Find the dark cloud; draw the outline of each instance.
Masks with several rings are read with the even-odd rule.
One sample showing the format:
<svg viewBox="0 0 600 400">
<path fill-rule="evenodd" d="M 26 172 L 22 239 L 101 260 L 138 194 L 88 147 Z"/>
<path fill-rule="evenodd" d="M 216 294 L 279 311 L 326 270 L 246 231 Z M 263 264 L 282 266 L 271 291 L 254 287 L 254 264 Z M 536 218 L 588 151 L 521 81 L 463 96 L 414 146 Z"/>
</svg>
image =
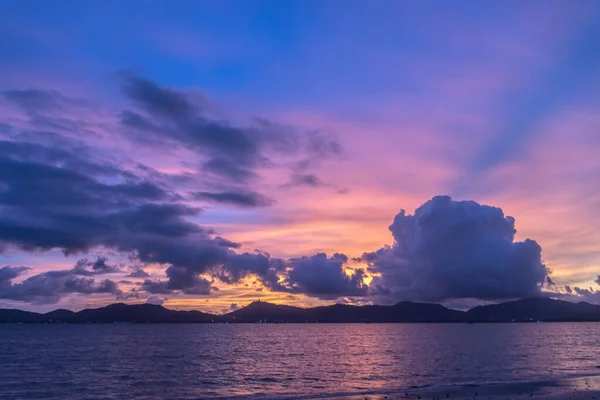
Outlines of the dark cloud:
<svg viewBox="0 0 600 400">
<path fill-rule="evenodd" d="M 182 267 L 177 267 L 171 266 L 167 269 L 166 274 L 169 279 L 167 285 L 168 288 L 172 290 L 179 290 L 186 294 L 196 294 L 207 295 L 217 289 L 212 286 L 212 282 L 199 276 L 193 269 Z"/>
<path fill-rule="evenodd" d="M 166 273 L 168 280 L 145 280 L 142 285 L 142 288 L 149 293 L 158 294 L 171 294 L 176 291 L 180 291 L 185 294 L 196 295 L 208 295 L 219 289 L 212 286 L 212 282 L 199 276 L 197 272 L 184 267 L 177 267 L 171 266 L 167 268 Z"/>
<path fill-rule="evenodd" d="M 0 141 L 0 149 L 4 148 L 8 151 L 0 153 L 0 204 L 12 210 L 14 217 L 37 216 L 44 214 L 71 213 L 88 211 L 92 213 L 97 212 L 98 207 L 105 209 L 122 209 L 142 201 L 156 201 L 169 199 L 169 195 L 163 190 L 150 182 L 139 180 L 131 175 L 113 168 L 81 159 L 71 153 L 43 146 L 26 143 Z M 118 181 L 113 184 L 102 183 L 106 180 Z"/>
<path fill-rule="evenodd" d="M 191 103 L 186 95 L 178 91 L 168 88 L 159 86 L 149 80 L 141 78 L 131 74 L 122 75 L 121 88 L 126 96 L 147 112 L 153 115 L 168 119 L 176 119 L 192 117 L 197 111 L 195 105 Z"/>
<path fill-rule="evenodd" d="M 264 253 L 248 253 L 238 254 L 232 250 L 241 246 L 215 234 L 212 230 L 190 222 L 188 218 L 198 216 L 201 210 L 179 203 L 178 198 L 152 182 L 118 169 L 78 157 L 71 153 L 42 146 L 10 142 L 3 144 L 13 150 L 0 156 L 0 205 L 7 211 L 0 218 L 0 241 L 27 250 L 61 249 L 67 254 L 85 252 L 97 247 L 102 247 L 133 254 L 140 263 L 153 263 L 167 265 L 166 280 L 145 280 L 141 288 L 150 293 L 163 294 L 181 293 L 207 295 L 215 291 L 212 282 L 199 275 L 213 276 L 228 284 L 239 284 L 245 277 L 254 276 L 269 290 L 306 294 L 323 298 L 336 298 L 342 296 L 365 296 L 368 288 L 363 284 L 364 271 L 356 270 L 351 277 L 343 272 L 344 257 L 338 255 L 331 258 L 321 255 L 293 260 L 288 263 Z M 118 272 L 118 268 L 107 263 L 106 259 L 100 258 L 95 261 L 81 260 L 70 273 L 74 275 L 87 276 Z M 60 293 L 67 290 L 83 292 L 113 291 L 115 287 L 99 286 L 91 280 L 72 279 L 62 283 Z M 241 200 L 227 192 L 214 193 L 204 192 L 202 196 L 224 201 Z M 142 269 L 131 273 L 136 277 L 148 278 Z M 380 284 L 379 294 L 389 293 L 391 289 Z M 308 175 L 303 181 L 313 184 L 318 181 Z M 244 198 L 257 202 L 258 196 Z M 382 268 L 377 260 L 373 268 Z M 382 275 L 388 279 L 388 271 L 382 271 Z M 41 198 L 37 193 L 45 193 Z"/>
<path fill-rule="evenodd" d="M 202 167 L 203 171 L 240 182 L 245 182 L 256 175 L 253 169 L 266 166 L 270 163 L 263 151 L 275 137 L 271 135 L 256 134 L 252 129 L 233 126 L 226 121 L 213 119 L 203 114 L 201 109 L 196 106 L 185 93 L 173 89 L 162 87 L 148 80 L 133 76 L 127 76 L 122 82 L 122 88 L 127 97 L 144 112 L 145 116 L 130 110 L 121 113 L 122 124 L 137 131 L 133 138 L 147 143 L 152 140 L 147 137 L 156 134 L 163 142 L 168 141 L 170 145 L 181 146 L 195 151 L 205 157 Z"/>
<path fill-rule="evenodd" d="M 132 270 L 127 276 L 126 274 L 127 277 L 136 278 L 146 278 L 150 277 L 150 274 L 144 270 L 142 266 L 137 266 L 132 269 Z"/>
<path fill-rule="evenodd" d="M 207 277 L 238 285 L 246 277 L 253 276 L 271 290 L 290 291 L 279 282 L 286 273 L 287 263 L 261 252 L 237 254 L 234 250 L 241 246 L 192 221 L 201 215 L 202 210 L 185 204 L 185 199 L 172 190 L 171 182 L 144 165 L 131 166 L 131 159 L 122 162 L 103 153 L 102 149 L 85 147 L 82 136 L 96 133 L 86 130 L 97 122 L 73 117 L 81 105 L 95 111 L 87 101 L 67 98 L 57 91 L 27 90 L 4 92 L 4 98 L 25 110 L 34 129 L 24 130 L 2 125 L 7 139 L 0 142 L 0 253 L 12 247 L 27 251 L 61 250 L 65 255 L 86 253 L 96 249 L 105 249 L 126 254 L 138 267 L 126 276 L 145 279 L 140 286 L 150 293 L 208 294 L 217 290 Z M 159 85 L 151 81 L 131 75 L 122 75 L 121 89 L 131 103 L 131 109 L 119 113 L 121 124 L 127 128 L 127 138 L 133 142 L 171 148 L 186 148 L 199 156 L 194 165 L 211 178 L 195 181 L 197 174 L 188 178 L 186 190 L 195 190 L 197 199 L 250 207 L 270 206 L 274 201 L 243 186 L 257 177 L 259 168 L 290 167 L 289 159 L 282 161 L 279 156 L 321 160 L 341 154 L 341 148 L 332 136 L 316 131 L 308 133 L 258 117 L 242 127 L 209 114 L 209 104 L 199 96 Z M 33 276 L 19 283 L 11 281 L 24 271 L 9 267 L 2 269 L 3 294 L 26 301 L 52 302 L 69 293 L 113 293 L 123 298 L 138 296 L 138 292 L 122 293 L 112 280 L 96 281 L 98 274 L 126 273 L 100 256 L 97 260 L 82 259 L 70 270 L 50 272 Z M 167 266 L 165 280 L 150 280 L 143 268 L 147 263 Z M 214 177 L 228 181 L 203 188 L 191 186 L 211 182 Z M 41 131 L 40 124 L 57 131 Z"/>
<path fill-rule="evenodd" d="M 363 296 L 368 295 L 369 289 L 363 281 L 364 273 L 363 269 L 356 269 L 350 276 L 345 273 L 343 266 L 349 258 L 342 254 L 335 254 L 329 258 L 324 253 L 320 253 L 309 257 L 304 257 L 290 260 L 290 268 L 287 273 L 286 284 L 290 292 L 297 293 L 301 293 L 323 299 L 334 299 L 345 296 Z"/>
<path fill-rule="evenodd" d="M 234 160 L 230 160 L 223 157 L 216 157 L 208 160 L 201 165 L 201 171 L 208 174 L 227 179 L 236 183 L 246 183 L 259 177 L 250 167 L 236 163 Z"/>
<path fill-rule="evenodd" d="M 5 266 L 1 268 L 0 269 L 0 288 L 3 283 L 6 283 L 19 276 L 23 273 L 30 269 L 26 267 L 17 267 Z"/>
<path fill-rule="evenodd" d="M 4 97 L 11 102 L 19 106 L 29 113 L 34 113 L 40 111 L 44 111 L 62 109 L 66 107 L 75 105 L 77 102 L 67 98 L 57 91 L 53 90 L 48 90 L 29 89 L 25 90 L 11 90 L 3 92 Z"/>
<path fill-rule="evenodd" d="M 558 292 L 544 292 L 547 296 L 557 297 L 566 300 L 574 302 L 579 302 L 584 301 L 586 302 L 600 304 L 600 291 L 596 291 L 593 287 L 586 288 L 588 289 L 575 286 L 565 285 L 564 287 L 564 291 Z"/>
<path fill-rule="evenodd" d="M 585 297 L 590 297 L 594 296 L 597 292 L 592 288 L 591 287 L 587 289 L 586 288 L 574 287 L 573 286 L 573 290 L 577 295 Z"/>
<path fill-rule="evenodd" d="M 270 273 L 276 274 L 276 270 L 272 268 L 271 261 L 267 255 L 252 253 L 243 253 L 230 257 L 217 271 L 220 280 L 227 283 L 237 283 L 245 277 L 250 275 L 254 275 L 260 277 L 268 277 Z"/>
<path fill-rule="evenodd" d="M 152 234 L 170 237 L 194 233 L 202 234 L 202 229 L 184 220 L 185 216 L 197 214 L 197 210 L 176 204 L 160 204 L 146 203 L 167 197 L 162 190 L 147 182 L 109 185 L 71 170 L 37 163 L 28 163 L 11 160 L 0 155 L 0 203 L 6 211 L 0 219 L 0 241 L 17 246 L 25 250 L 47 250 L 60 247 L 66 254 L 86 251 L 96 246 L 104 246 L 126 250 L 141 250 L 143 243 L 151 239 Z"/>
<path fill-rule="evenodd" d="M 120 113 L 121 123 L 129 129 L 132 139 L 145 144 L 154 143 L 164 147 L 165 143 L 190 149 L 202 156 L 200 171 L 239 183 L 245 183 L 258 176 L 256 169 L 274 166 L 270 154 L 281 154 L 289 156 L 303 155 L 308 162 L 315 159 L 325 159 L 341 154 L 342 149 L 339 143 L 331 136 L 317 131 L 301 134 L 294 128 L 275 123 L 262 118 L 255 118 L 249 126 L 236 126 L 225 120 L 212 117 L 206 111 L 206 102 L 203 98 L 201 106 L 185 92 L 161 86 L 149 80 L 132 75 L 126 74 L 121 81 L 122 91 L 138 110 L 126 110 Z"/>
<path fill-rule="evenodd" d="M 161 127 L 152 123 L 151 121 L 139 114 L 130 110 L 123 110 L 119 115 L 120 121 L 124 126 L 142 131 L 149 131 L 157 133 L 161 133 L 162 131 Z M 141 136 L 139 139 L 143 139 Z"/>
<path fill-rule="evenodd" d="M 91 278 L 80 277 L 75 275 L 74 270 L 62 270 L 45 272 L 29 277 L 21 282 L 17 283 L 12 282 L 13 279 L 21 275 L 26 270 L 21 267 L 17 268 L 5 267 L 0 270 L 0 298 L 37 304 L 52 304 L 57 302 L 65 296 L 69 294 L 77 293 L 84 294 L 109 293 L 118 297 L 122 295 L 117 283 L 108 279 L 98 282 Z"/>
<path fill-rule="evenodd" d="M 89 294 L 96 293 L 111 293 L 115 294 L 119 291 L 117 283 L 111 280 L 106 279 L 97 283 L 94 279 L 90 278 L 77 277 L 73 277 L 66 280 L 64 286 L 64 292 Z"/>
<path fill-rule="evenodd" d="M 214 231 L 189 220 L 199 216 L 202 210 L 181 203 L 182 199 L 156 183 L 110 164 L 101 163 L 67 150 L 29 143 L 4 141 L 0 145 L 5 151 L 0 154 L 0 248 L 14 246 L 27 251 L 61 249 L 65 254 L 84 253 L 96 248 L 105 248 L 129 254 L 140 264 L 167 265 L 165 280 L 144 280 L 140 288 L 151 294 L 173 294 L 208 295 L 217 290 L 208 276 L 235 285 L 252 276 L 269 290 L 327 298 L 372 296 L 388 299 L 439 300 L 470 297 L 490 299 L 539 295 L 541 284 L 547 282 L 548 273 L 541 261 L 541 249 L 534 241 L 514 242 L 514 219 L 504 216 L 501 210 L 471 202 L 455 202 L 446 197 L 437 197 L 420 207 L 413 216 L 400 212 L 390 228 L 395 240 L 394 245 L 361 257 L 377 275 L 369 289 L 363 282 L 365 272 L 359 268 L 349 275 L 344 272 L 345 256 L 335 255 L 329 258 L 322 254 L 285 261 L 260 252 L 240 254 L 234 251 L 241 245 L 216 235 Z M 121 271 L 102 257 L 92 261 L 84 258 L 72 270 L 47 272 L 14 284 L 16 269 L 1 269 L 3 297 L 34 302 L 55 302 L 68 293 L 110 293 L 126 298 L 112 281 L 96 282 L 92 276 Z M 259 196 L 235 197 L 241 192 L 200 192 L 202 197 L 217 201 L 260 202 Z M 310 185 L 320 182 L 317 177 L 306 173 L 300 181 Z M 165 119 L 179 113 L 169 107 L 160 115 Z M 147 278 L 145 271 L 141 269 L 130 272 L 132 277 Z"/>
<path fill-rule="evenodd" d="M 314 174 L 306 173 L 293 173 L 290 177 L 290 181 L 281 186 L 285 188 L 296 187 L 302 187 L 319 188 L 326 187 L 331 188 L 335 190 L 337 194 L 345 194 L 349 193 L 350 189 L 337 186 L 333 184 L 325 182 L 318 177 Z"/>
<path fill-rule="evenodd" d="M 326 184 L 313 174 L 293 174 L 291 177 L 290 186 L 307 186 L 316 187 L 323 186 Z"/>
<path fill-rule="evenodd" d="M 142 288 L 143 290 L 149 293 L 158 294 L 170 294 L 174 291 L 168 288 L 168 282 L 163 280 L 150 280 L 148 279 L 143 281 Z"/>
<path fill-rule="evenodd" d="M 79 160 L 87 174 L 80 173 L 78 168 L 53 161 L 54 150 L 37 145 L 34 160 L 24 152 L 0 153 L 0 205 L 4 211 L 0 217 L 0 244 L 15 246 L 25 250 L 43 250 L 60 249 L 66 254 L 86 252 L 98 246 L 132 254 L 141 262 L 172 265 L 167 271 L 169 285 L 166 289 L 202 293 L 208 290 L 204 282 L 198 280 L 197 275 L 225 265 L 232 265 L 236 271 L 240 269 L 235 260 L 237 256 L 231 249 L 240 245 L 214 235 L 212 230 L 188 221 L 189 217 L 197 216 L 201 210 L 178 203 L 177 198 L 154 184 L 128 173 L 115 172 L 113 168 L 106 169 L 89 161 Z M 82 260 L 75 270 L 79 275 L 91 275 L 117 271 L 102 258 L 92 262 Z M 60 157 L 69 158 L 66 153 Z M 151 290 L 159 290 L 151 285 Z"/>
<path fill-rule="evenodd" d="M 233 248 L 240 248 L 242 244 L 231 241 L 217 235 L 214 239 L 215 244 L 222 247 Z"/>
<path fill-rule="evenodd" d="M 238 304 L 236 303 L 232 303 L 230 306 L 229 311 L 234 311 L 240 308 Z"/>
<path fill-rule="evenodd" d="M 567 285 L 565 285 L 564 288 L 567 294 L 572 294 L 573 292 L 573 290 L 571 286 Z"/>
<path fill-rule="evenodd" d="M 528 239 L 522 242 L 514 242 L 515 220 L 511 217 L 505 216 L 501 209 L 482 205 L 472 201 L 454 201 L 446 196 L 438 196 L 419 207 L 412 216 L 401 210 L 389 228 L 395 240 L 393 245 L 365 255 L 361 258 L 369 264 L 370 270 L 378 275 L 372 282 L 373 289 L 380 290 L 392 299 L 435 301 L 457 298 L 499 299 L 525 297 L 539 295 L 541 287 L 546 281 L 548 271 L 541 259 L 541 247 L 534 241 Z"/>
<path fill-rule="evenodd" d="M 90 129 L 90 121 L 86 121 L 81 116 L 93 113 L 98 109 L 92 103 L 84 99 L 69 98 L 54 90 L 47 90 L 29 89 L 27 90 L 13 90 L 0 93 L 10 102 L 16 105 L 24 111 L 28 117 L 28 129 L 24 130 L 10 129 L 8 133 L 12 136 L 31 139 L 36 142 L 40 141 L 47 142 L 58 139 L 57 143 L 65 141 L 56 131 L 76 133 L 73 138 L 76 142 L 85 137 L 91 137 L 95 135 Z M 38 132 L 35 130 L 43 130 Z"/>
<path fill-rule="evenodd" d="M 248 191 L 246 192 L 197 192 L 193 193 L 193 197 L 197 200 L 204 200 L 218 203 L 235 205 L 245 207 L 264 207 L 272 205 L 276 202 L 275 201 L 267 197 L 255 192 Z"/>
<path fill-rule="evenodd" d="M 3 160 L 9 160 L 16 162 L 47 165 L 68 170 L 75 170 L 80 174 L 91 176 L 100 176 L 126 179 L 127 177 L 122 170 L 109 163 L 105 163 L 91 162 L 88 150 L 75 144 L 61 136 L 48 133 L 49 132 L 38 132 L 38 136 L 49 137 L 51 142 L 55 145 L 36 143 L 29 140 L 0 140 L 0 155 L 4 155 Z M 57 147 L 56 142 L 64 141 L 61 145 L 65 148 Z"/>
<path fill-rule="evenodd" d="M 77 262 L 73 269 L 73 273 L 77 275 L 81 275 L 86 276 L 106 274 L 122 272 L 118 266 L 114 265 L 108 263 L 106 257 L 98 257 L 95 261 L 91 261 L 87 259 L 82 259 Z"/>
<path fill-rule="evenodd" d="M 598 284 L 599 286 L 600 284 L 600 275 L 598 275 L 596 280 L 594 282 Z"/>
</svg>

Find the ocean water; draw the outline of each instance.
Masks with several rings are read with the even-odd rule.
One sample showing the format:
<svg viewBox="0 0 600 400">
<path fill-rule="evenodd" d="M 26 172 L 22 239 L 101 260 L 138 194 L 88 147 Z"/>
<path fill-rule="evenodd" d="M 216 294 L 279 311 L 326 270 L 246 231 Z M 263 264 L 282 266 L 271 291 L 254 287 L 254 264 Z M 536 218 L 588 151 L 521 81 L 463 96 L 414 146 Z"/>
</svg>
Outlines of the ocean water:
<svg viewBox="0 0 600 400">
<path fill-rule="evenodd" d="M 532 323 L 528 324 L 302 324 L 94 325 L 0 325 L 0 396 L 1 400 L 24 399 L 183 399 L 238 398 L 244 399 L 309 398 L 343 395 L 398 392 L 412 388 L 550 379 L 600 373 L 600 323 Z"/>
</svg>

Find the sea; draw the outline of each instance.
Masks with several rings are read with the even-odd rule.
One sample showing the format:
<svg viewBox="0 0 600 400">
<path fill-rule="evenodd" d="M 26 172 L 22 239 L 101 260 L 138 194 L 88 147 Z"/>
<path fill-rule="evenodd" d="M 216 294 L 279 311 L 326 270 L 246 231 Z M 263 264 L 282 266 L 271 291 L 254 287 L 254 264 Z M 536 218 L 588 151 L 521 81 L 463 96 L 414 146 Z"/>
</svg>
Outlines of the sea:
<svg viewBox="0 0 600 400">
<path fill-rule="evenodd" d="M 104 399 L 314 399 L 326 397 L 391 393 L 438 387 L 558 379 L 577 376 L 600 375 L 600 323 L 509 323 L 497 324 L 0 324 L 0 399 L 75 399 L 79 400 Z"/>
</svg>

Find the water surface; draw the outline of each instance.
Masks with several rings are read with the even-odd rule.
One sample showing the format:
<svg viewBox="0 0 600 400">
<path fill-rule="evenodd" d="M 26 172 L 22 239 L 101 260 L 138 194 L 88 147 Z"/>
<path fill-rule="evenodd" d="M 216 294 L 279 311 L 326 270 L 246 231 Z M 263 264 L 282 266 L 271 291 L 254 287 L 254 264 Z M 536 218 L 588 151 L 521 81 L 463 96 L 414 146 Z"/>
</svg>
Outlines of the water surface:
<svg viewBox="0 0 600 400">
<path fill-rule="evenodd" d="M 0 391 L 2 399 L 114 399 L 291 398 L 402 391 L 406 388 L 548 379 L 600 373 L 600 323 L 533 323 L 529 324 L 271 324 L 67 325 L 30 325 L 0 324 Z"/>
</svg>

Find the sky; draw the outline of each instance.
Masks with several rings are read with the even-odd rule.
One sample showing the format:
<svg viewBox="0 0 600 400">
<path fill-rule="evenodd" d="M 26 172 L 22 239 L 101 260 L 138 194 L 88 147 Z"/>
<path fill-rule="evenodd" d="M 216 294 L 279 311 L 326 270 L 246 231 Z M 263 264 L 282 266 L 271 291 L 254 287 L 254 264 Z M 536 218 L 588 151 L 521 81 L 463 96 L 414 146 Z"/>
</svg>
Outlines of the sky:
<svg viewBox="0 0 600 400">
<path fill-rule="evenodd" d="M 95 307 L 117 302 L 151 302 L 169 307 L 222 313 L 257 300 L 304 306 L 338 303 L 391 304 L 402 300 L 439 302 L 456 308 L 535 295 L 600 302 L 600 3 L 585 0 L 476 2 L 402 1 L 148 1 L 0 1 L 0 307 L 42 311 Z"/>
</svg>

